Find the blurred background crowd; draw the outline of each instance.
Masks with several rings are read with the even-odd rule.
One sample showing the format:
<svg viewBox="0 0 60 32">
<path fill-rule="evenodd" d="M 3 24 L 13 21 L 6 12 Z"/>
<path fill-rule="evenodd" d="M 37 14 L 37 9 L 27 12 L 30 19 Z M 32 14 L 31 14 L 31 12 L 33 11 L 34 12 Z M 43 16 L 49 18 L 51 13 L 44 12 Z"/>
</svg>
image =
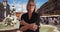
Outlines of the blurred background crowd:
<svg viewBox="0 0 60 32">
<path fill-rule="evenodd" d="M 43 16 L 39 18 L 41 19 L 40 20 L 42 24 L 49 24 L 56 25 L 60 24 L 60 16 L 51 16 L 53 17 L 49 16 L 51 17 L 45 16 L 47 17 Z"/>
</svg>

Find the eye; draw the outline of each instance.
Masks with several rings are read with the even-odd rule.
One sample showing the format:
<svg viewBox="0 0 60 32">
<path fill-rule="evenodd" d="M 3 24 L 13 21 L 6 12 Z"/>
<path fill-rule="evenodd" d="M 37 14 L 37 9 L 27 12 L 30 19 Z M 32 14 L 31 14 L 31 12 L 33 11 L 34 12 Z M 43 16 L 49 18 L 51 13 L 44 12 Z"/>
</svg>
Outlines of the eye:
<svg viewBox="0 0 60 32">
<path fill-rule="evenodd" d="M 36 5 L 30 4 L 28 5 L 30 6 L 34 6 Z"/>
</svg>

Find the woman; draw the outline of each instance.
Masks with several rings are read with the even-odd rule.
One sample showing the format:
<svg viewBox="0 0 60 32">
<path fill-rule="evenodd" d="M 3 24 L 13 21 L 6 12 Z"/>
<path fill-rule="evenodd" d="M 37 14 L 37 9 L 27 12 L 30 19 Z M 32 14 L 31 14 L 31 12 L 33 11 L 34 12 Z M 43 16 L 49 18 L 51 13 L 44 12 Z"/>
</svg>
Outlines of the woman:
<svg viewBox="0 0 60 32">
<path fill-rule="evenodd" d="M 39 17 L 37 13 L 35 13 L 36 4 L 35 4 L 34 0 L 29 0 L 27 6 L 27 10 L 28 12 L 22 15 L 20 25 L 20 31 L 27 32 L 39 32 Z"/>
</svg>

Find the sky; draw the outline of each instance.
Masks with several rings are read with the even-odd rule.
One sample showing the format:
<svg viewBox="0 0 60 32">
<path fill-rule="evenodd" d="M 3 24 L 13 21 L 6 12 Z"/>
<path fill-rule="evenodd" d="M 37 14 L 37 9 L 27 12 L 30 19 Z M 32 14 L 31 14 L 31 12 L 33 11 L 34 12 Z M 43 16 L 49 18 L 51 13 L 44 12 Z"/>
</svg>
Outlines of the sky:
<svg viewBox="0 0 60 32">
<path fill-rule="evenodd" d="M 10 6 L 11 11 L 13 9 L 12 5 L 14 4 L 15 6 L 16 12 L 23 12 L 21 11 L 26 12 L 27 12 L 26 7 L 28 0 L 8 0 L 8 3 Z M 39 9 L 44 3 L 48 1 L 49 0 L 35 0 L 36 5 L 36 9 Z M 1 3 L 3 0 L 0 0 Z"/>
</svg>

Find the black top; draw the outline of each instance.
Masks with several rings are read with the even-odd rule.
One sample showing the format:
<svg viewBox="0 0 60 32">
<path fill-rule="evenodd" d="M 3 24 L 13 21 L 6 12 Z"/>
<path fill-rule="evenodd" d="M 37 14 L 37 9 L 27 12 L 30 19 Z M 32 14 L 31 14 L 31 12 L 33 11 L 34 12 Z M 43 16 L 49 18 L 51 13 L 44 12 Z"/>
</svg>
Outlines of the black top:
<svg viewBox="0 0 60 32">
<path fill-rule="evenodd" d="M 29 19 L 28 14 L 29 13 L 26 13 L 22 15 L 21 20 L 23 20 L 27 23 L 29 24 L 36 23 L 36 25 L 40 26 L 39 25 L 40 22 L 39 19 L 40 21 L 39 16 L 37 13 L 32 13 L 32 15 L 31 19 Z M 29 29 L 26 31 L 23 32 L 39 32 L 39 26 L 38 29 L 35 31 L 29 30 Z M 22 26 L 23 25 L 20 25 L 20 29 Z"/>
</svg>

